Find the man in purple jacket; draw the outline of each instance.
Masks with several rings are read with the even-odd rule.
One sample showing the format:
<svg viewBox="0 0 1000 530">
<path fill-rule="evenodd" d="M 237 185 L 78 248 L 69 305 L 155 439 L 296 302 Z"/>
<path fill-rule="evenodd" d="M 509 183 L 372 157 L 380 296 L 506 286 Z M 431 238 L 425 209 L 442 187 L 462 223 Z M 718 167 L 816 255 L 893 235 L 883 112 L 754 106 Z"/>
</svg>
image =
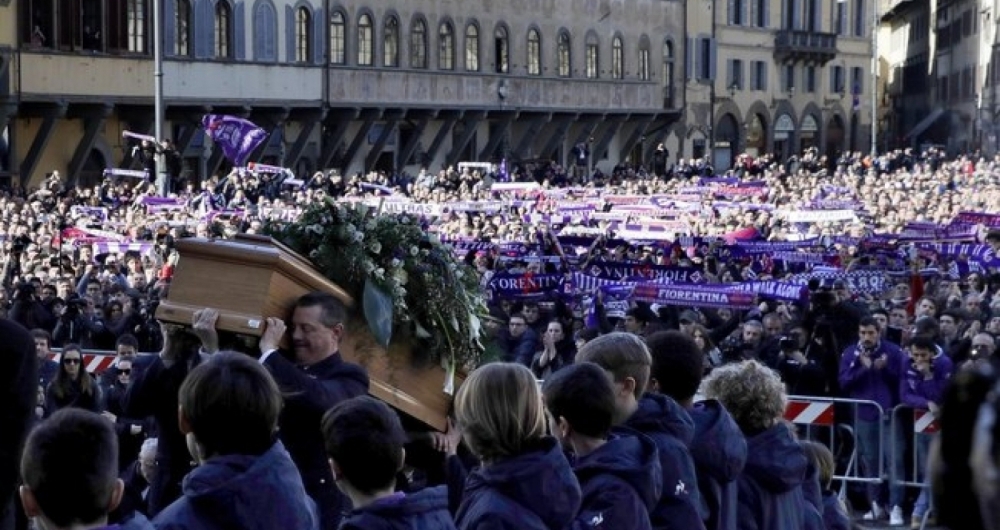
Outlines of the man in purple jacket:
<svg viewBox="0 0 1000 530">
<path fill-rule="evenodd" d="M 839 379 L 843 397 L 857 400 L 872 401 L 881 406 L 881 413 L 874 405 L 857 405 L 855 421 L 855 433 L 862 471 L 867 479 L 881 477 L 879 466 L 879 449 L 881 445 L 885 461 L 899 469 L 903 459 L 903 450 L 895 451 L 897 463 L 892 461 L 892 448 L 891 409 L 898 404 L 903 358 L 901 350 L 892 343 L 880 339 L 877 321 L 870 317 L 863 317 L 858 324 L 859 342 L 843 351 L 840 364 Z M 890 522 L 897 525 L 903 524 L 902 516 L 903 488 L 897 485 L 890 485 L 888 506 L 892 507 Z M 872 509 L 862 517 L 866 520 L 880 519 L 884 512 L 878 502 L 879 484 L 869 484 L 869 493 Z"/>
<path fill-rule="evenodd" d="M 904 357 L 902 371 L 904 375 L 901 387 L 901 399 L 903 404 L 915 409 L 928 410 L 936 416 L 944 395 L 945 389 L 953 370 L 953 362 L 930 337 L 916 336 L 909 345 L 909 358 Z M 923 488 L 915 504 L 911 519 L 911 525 L 918 528 L 928 508 L 927 488 Z M 932 434 L 918 434 L 916 444 L 917 462 L 926 462 Z M 925 477 L 923 468 L 915 470 L 917 477 Z"/>
</svg>

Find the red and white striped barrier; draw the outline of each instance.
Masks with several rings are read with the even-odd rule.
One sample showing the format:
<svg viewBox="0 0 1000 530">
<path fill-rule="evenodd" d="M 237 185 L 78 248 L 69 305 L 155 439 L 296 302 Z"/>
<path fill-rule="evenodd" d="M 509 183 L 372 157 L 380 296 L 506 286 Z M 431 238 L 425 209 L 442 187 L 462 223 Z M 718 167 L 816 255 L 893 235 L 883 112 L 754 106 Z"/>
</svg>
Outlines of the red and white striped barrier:
<svg viewBox="0 0 1000 530">
<path fill-rule="evenodd" d="M 88 372 L 98 374 L 109 368 L 115 362 L 115 356 L 111 355 L 97 354 L 93 354 L 83 353 L 83 364 Z M 59 362 L 60 360 L 61 354 L 57 353 L 49 353 L 49 359 Z"/>
<path fill-rule="evenodd" d="M 926 410 L 914 409 L 914 432 L 918 434 L 935 434 L 941 429 L 935 416 L 930 411 Z"/>
<path fill-rule="evenodd" d="M 790 400 L 787 405 L 784 416 L 786 420 L 798 425 L 808 425 L 833 426 L 834 422 L 834 404 L 831 402 L 818 402 L 794 400 Z"/>
</svg>

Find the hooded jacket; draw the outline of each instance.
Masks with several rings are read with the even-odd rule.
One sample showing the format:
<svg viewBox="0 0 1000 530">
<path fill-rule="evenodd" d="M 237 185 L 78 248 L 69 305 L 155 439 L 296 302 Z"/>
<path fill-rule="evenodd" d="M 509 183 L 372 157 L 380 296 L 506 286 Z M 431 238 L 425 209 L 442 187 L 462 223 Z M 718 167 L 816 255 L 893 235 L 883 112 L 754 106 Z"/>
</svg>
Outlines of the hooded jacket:
<svg viewBox="0 0 1000 530">
<path fill-rule="evenodd" d="M 782 422 L 762 432 L 747 438 L 748 450 L 748 459 L 743 473 L 738 480 L 739 511 L 738 530 L 802 530 L 805 526 L 804 511 L 808 508 L 801 488 L 807 474 L 808 458 L 804 451 Z"/>
<path fill-rule="evenodd" d="M 343 521 L 340 530 L 452 530 L 456 528 L 448 509 L 447 489 L 444 485 L 425 489 L 410 495 L 399 493 L 350 512 Z"/>
<path fill-rule="evenodd" d="M 701 530 L 705 529 L 700 510 L 701 504 L 693 460 L 689 448 L 695 432 L 694 423 L 686 411 L 671 398 L 657 394 L 646 394 L 639 400 L 637 409 L 624 423 L 625 429 L 616 429 L 617 434 L 631 434 L 633 430 L 650 437 L 656 445 L 661 466 L 663 491 L 659 501 L 649 515 L 653 529 Z"/>
<path fill-rule="evenodd" d="M 705 514 L 705 525 L 707 530 L 735 530 L 737 526 L 737 487 L 736 480 L 743 471 L 747 457 L 747 444 L 744 436 L 731 416 L 717 400 L 706 400 L 696 404 L 688 411 L 695 425 L 694 439 L 691 445 L 691 452 L 697 476 L 698 488 Z"/>
<path fill-rule="evenodd" d="M 860 400 L 870 400 L 878 403 L 886 415 L 899 401 L 899 392 L 901 377 L 900 371 L 902 364 L 903 354 L 899 348 L 887 341 L 881 340 L 870 355 L 873 362 L 884 356 L 887 362 L 883 368 L 865 367 L 861 360 L 861 347 L 859 343 L 845 350 L 841 358 L 839 375 L 842 396 Z M 880 420 L 878 412 L 873 406 L 858 406 L 858 419 L 870 422 Z"/>
<path fill-rule="evenodd" d="M 153 525 L 159 530 L 218 530 L 238 528 L 242 530 L 315 530 L 319 528 L 319 517 L 314 502 L 307 496 L 300 476 L 288 453 L 280 442 L 276 442 L 271 448 L 260 456 L 228 455 L 211 458 L 189 473 L 183 480 L 183 496 L 154 517 Z"/>
<path fill-rule="evenodd" d="M 905 405 L 918 409 L 928 409 L 928 403 L 933 402 L 939 405 L 943 402 L 944 392 L 953 371 L 953 361 L 938 347 L 937 351 L 931 362 L 931 379 L 925 379 L 924 375 L 916 369 L 911 359 L 905 355 L 902 359 L 903 363 L 901 370 L 903 377 L 900 388 L 901 402 Z"/>
<path fill-rule="evenodd" d="M 573 526 L 574 529 L 603 529 L 626 528 L 634 530 L 652 529 L 649 514 L 661 496 L 662 488 L 662 473 L 656 446 L 650 438 L 638 433 L 634 436 L 613 436 L 603 445 L 591 453 L 577 459 L 573 467 L 582 491 L 582 504 Z"/>
<path fill-rule="evenodd" d="M 823 492 L 823 518 L 825 530 L 850 530 L 851 526 L 850 521 L 837 495 L 832 491 L 827 490 Z"/>
<path fill-rule="evenodd" d="M 519 455 L 482 466 L 469 474 L 455 521 L 459 530 L 489 529 L 494 530 L 561 530 L 570 525 L 580 506 L 581 490 L 568 461 L 553 438 L 546 438 Z"/>
<path fill-rule="evenodd" d="M 811 459 L 809 459 L 807 466 L 805 479 L 801 488 L 804 502 L 803 506 L 804 530 L 824 530 L 823 510 L 824 510 L 821 490 L 819 480 L 819 470 Z"/>
</svg>

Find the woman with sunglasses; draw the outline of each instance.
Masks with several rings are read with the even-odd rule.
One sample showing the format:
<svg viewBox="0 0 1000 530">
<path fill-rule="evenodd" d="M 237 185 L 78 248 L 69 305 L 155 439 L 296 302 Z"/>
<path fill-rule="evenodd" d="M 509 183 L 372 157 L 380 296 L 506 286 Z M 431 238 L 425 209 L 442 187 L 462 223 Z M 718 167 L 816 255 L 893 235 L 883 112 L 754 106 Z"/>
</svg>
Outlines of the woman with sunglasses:
<svg viewBox="0 0 1000 530">
<path fill-rule="evenodd" d="M 61 356 L 59 369 L 55 377 L 46 390 L 46 401 L 45 412 L 46 418 L 61 408 L 72 407 L 80 408 L 96 412 L 101 412 L 101 392 L 96 380 L 84 367 L 82 350 L 79 345 L 70 343 L 64 346 Z"/>
</svg>

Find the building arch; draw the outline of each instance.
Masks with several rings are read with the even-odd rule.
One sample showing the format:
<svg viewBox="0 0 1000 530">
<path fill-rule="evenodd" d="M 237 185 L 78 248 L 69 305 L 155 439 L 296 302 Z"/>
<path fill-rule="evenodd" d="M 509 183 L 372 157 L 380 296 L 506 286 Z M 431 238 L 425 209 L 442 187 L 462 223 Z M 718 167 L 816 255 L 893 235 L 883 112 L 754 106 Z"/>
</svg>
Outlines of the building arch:
<svg viewBox="0 0 1000 530">
<path fill-rule="evenodd" d="M 771 115 L 766 105 L 758 99 L 749 108 L 745 116 L 745 147 L 744 151 L 755 156 L 766 154 L 772 151 L 771 133 L 772 120 Z"/>
<path fill-rule="evenodd" d="M 787 100 L 777 101 L 773 114 L 773 122 L 770 133 L 770 141 L 772 146 L 769 150 L 779 162 L 783 162 L 793 155 L 798 154 L 798 116 L 792 104 Z"/>
<path fill-rule="evenodd" d="M 818 149 L 822 144 L 823 137 L 822 116 L 822 109 L 814 102 L 811 101 L 805 105 L 798 123 L 799 141 L 799 151 L 802 152 L 808 148 L 814 147 Z"/>
<path fill-rule="evenodd" d="M 847 122 L 842 108 L 835 108 L 828 112 L 823 128 L 824 132 L 824 142 L 822 150 L 826 155 L 829 161 L 834 163 L 847 148 L 848 137 Z"/>
</svg>

